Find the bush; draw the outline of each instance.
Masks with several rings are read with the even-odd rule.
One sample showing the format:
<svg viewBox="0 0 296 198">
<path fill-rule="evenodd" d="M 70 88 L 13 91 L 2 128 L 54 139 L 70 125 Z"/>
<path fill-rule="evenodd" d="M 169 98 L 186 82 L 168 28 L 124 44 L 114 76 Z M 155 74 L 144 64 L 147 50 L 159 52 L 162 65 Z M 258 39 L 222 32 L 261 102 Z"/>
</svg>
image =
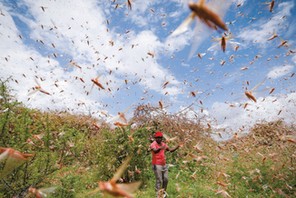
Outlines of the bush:
<svg viewBox="0 0 296 198">
<path fill-rule="evenodd" d="M 103 125 L 99 130 L 92 125 L 96 120 L 87 116 L 56 112 L 43 112 L 27 108 L 13 99 L 5 85 L 5 82 L 1 81 L 0 88 L 0 147 L 12 148 L 24 153 L 36 154 L 4 178 L 0 178 L 0 197 L 28 197 L 28 188 L 31 186 L 39 189 L 56 186 L 55 192 L 48 197 L 101 197 L 101 193 L 93 193 L 98 188 L 98 181 L 107 181 L 111 179 L 118 168 L 129 155 L 133 157 L 122 178 L 125 182 L 142 181 L 141 189 L 136 193 L 140 197 L 155 197 L 154 189 L 155 181 L 154 175 L 151 169 L 151 154 L 148 150 L 153 132 L 161 130 L 170 137 L 177 137 L 177 142 L 168 142 L 169 146 L 175 146 L 179 140 L 185 143 L 184 147 L 173 153 L 167 153 L 167 162 L 172 165 L 169 170 L 169 178 L 168 193 L 170 197 L 217 197 L 220 192 L 228 193 L 231 197 L 296 197 L 296 174 L 295 167 L 296 159 L 295 154 L 296 144 L 284 138 L 294 136 L 295 127 L 286 125 L 283 121 L 257 124 L 246 137 L 234 139 L 226 142 L 214 142 L 207 134 L 208 130 L 203 128 L 200 121 L 194 122 L 187 120 L 183 115 L 174 115 L 162 114 L 158 108 L 151 108 L 145 105 L 137 109 L 133 121 L 138 128 L 127 127 L 111 129 Z M 197 151 L 194 147 L 199 144 L 202 151 Z M 192 156 L 202 157 L 201 161 L 195 160 Z M 1 172 L 5 162 L 1 162 L 0 167 Z M 154 114 L 148 113 L 154 110 Z"/>
</svg>

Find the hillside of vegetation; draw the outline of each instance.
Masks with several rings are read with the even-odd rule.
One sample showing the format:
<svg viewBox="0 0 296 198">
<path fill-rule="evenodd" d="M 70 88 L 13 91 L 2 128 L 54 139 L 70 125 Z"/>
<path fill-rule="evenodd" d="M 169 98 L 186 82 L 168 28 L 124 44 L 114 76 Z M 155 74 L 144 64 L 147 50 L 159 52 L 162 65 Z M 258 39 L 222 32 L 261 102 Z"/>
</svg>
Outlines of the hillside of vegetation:
<svg viewBox="0 0 296 198">
<path fill-rule="evenodd" d="M 0 92 L 0 147 L 7 148 L 12 148 L 23 153 L 34 154 L 25 163 L 14 169 L 11 173 L 0 178 L 0 197 L 37 197 L 28 191 L 30 187 L 38 189 L 44 193 L 48 192 L 47 197 L 102 197 L 101 191 L 96 191 L 99 181 L 109 181 L 117 169 L 128 156 L 133 156 L 122 178 L 122 182 L 142 181 L 141 188 L 136 192 L 136 197 L 155 197 L 154 187 L 155 179 L 150 165 L 151 157 L 148 148 L 151 142 L 153 133 L 157 130 L 163 131 L 167 137 L 167 143 L 172 147 L 181 142 L 185 143 L 183 147 L 173 153 L 167 153 L 167 160 L 169 164 L 169 185 L 167 190 L 169 197 L 296 197 L 296 134 L 295 126 L 288 126 L 282 121 L 258 124 L 244 137 L 234 136 L 231 140 L 223 142 L 215 142 L 210 136 L 211 128 L 206 128 L 197 122 L 190 121 L 181 115 L 158 114 L 158 116 L 152 116 L 152 112 L 158 109 L 147 105 L 141 105 L 135 110 L 129 126 L 112 129 L 103 124 L 98 126 L 96 119 L 83 115 L 72 115 L 66 112 L 42 112 L 38 110 L 26 108 L 12 97 L 3 83 Z M 0 172 L 5 166 L 5 161 L 0 161 Z"/>
</svg>

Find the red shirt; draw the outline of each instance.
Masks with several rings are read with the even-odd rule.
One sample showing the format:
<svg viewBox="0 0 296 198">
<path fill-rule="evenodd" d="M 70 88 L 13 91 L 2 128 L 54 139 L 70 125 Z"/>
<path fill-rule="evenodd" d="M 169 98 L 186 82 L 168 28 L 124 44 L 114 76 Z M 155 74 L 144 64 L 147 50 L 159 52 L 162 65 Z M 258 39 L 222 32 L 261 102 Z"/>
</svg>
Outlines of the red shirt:
<svg viewBox="0 0 296 198">
<path fill-rule="evenodd" d="M 168 147 L 165 143 L 161 142 L 160 146 L 156 141 L 153 141 L 150 146 L 150 149 L 157 149 L 162 146 L 163 146 L 166 148 L 161 150 L 157 153 L 155 153 L 154 151 L 150 151 L 152 152 L 152 165 L 164 165 L 166 164 L 165 153 L 165 152 Z"/>
</svg>

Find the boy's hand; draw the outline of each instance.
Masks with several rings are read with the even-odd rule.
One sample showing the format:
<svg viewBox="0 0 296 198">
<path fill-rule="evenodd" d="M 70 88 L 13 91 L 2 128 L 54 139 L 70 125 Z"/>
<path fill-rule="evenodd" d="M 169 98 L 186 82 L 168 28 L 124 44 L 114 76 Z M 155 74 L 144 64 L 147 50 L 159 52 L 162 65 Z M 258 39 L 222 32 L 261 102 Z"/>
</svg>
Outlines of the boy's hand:
<svg viewBox="0 0 296 198">
<path fill-rule="evenodd" d="M 165 149 L 165 146 L 161 146 L 160 149 L 163 150 Z"/>
</svg>

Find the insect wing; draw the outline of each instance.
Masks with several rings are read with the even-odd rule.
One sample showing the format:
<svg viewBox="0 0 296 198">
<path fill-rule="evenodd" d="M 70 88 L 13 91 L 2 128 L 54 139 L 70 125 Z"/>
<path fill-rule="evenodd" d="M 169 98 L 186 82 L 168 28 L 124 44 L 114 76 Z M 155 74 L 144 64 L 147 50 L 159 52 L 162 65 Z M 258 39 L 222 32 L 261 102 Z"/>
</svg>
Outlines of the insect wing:
<svg viewBox="0 0 296 198">
<path fill-rule="evenodd" d="M 252 88 L 251 92 L 253 92 L 258 89 L 258 87 L 262 85 L 262 83 L 263 85 L 266 79 L 265 77 L 262 82 L 261 80 L 260 84 L 259 82 L 254 88 Z"/>
<path fill-rule="evenodd" d="M 8 156 L 9 150 L 5 150 L 2 154 L 1 152 L 0 159 L 0 163 L 5 161 L 6 160 Z"/>
<path fill-rule="evenodd" d="M 223 19 L 228 9 L 231 5 L 232 1 L 224 0 L 214 0 L 210 1 L 205 5 L 214 12 L 222 19 Z"/>
<path fill-rule="evenodd" d="M 91 93 L 95 84 L 93 82 L 89 92 L 87 93 Z"/>
<path fill-rule="evenodd" d="M 140 187 L 141 183 L 141 181 L 137 181 L 139 182 L 135 182 L 124 184 L 118 184 L 118 187 L 122 190 L 131 194 L 135 192 Z"/>
<path fill-rule="evenodd" d="M 46 188 L 42 188 L 38 189 L 40 193 L 41 194 L 45 197 L 49 194 L 54 193 L 57 188 L 58 187 L 50 187 Z"/>
<path fill-rule="evenodd" d="M 112 183 L 116 183 L 117 179 L 118 181 L 128 166 L 131 159 L 131 157 L 127 157 L 120 167 L 118 169 L 112 178 L 110 182 Z"/>
<path fill-rule="evenodd" d="M 28 93 L 28 96 L 30 96 L 39 91 L 37 90 L 39 89 L 36 89 Z"/>
<path fill-rule="evenodd" d="M 3 169 L 2 171 L 1 169 L 0 175 L 0 179 L 3 178 L 9 174 L 16 168 L 24 163 L 26 161 L 13 157 L 9 157 L 8 155 L 7 161 L 6 159 L 5 165 Z"/>
<path fill-rule="evenodd" d="M 38 82 L 36 78 L 34 78 L 35 83 L 40 87 L 40 83 Z"/>
<path fill-rule="evenodd" d="M 204 24 L 199 22 L 197 22 L 195 27 L 194 30 L 193 42 L 189 55 L 189 59 L 191 58 L 205 39 L 209 37 L 208 31 L 213 31 Z"/>
<path fill-rule="evenodd" d="M 214 51 L 218 50 L 220 45 L 218 44 L 220 43 L 214 43 L 211 45 L 212 46 L 207 49 L 209 51 Z"/>
<path fill-rule="evenodd" d="M 176 36 L 183 33 L 187 31 L 190 24 L 194 19 L 195 15 L 194 13 L 191 13 L 179 26 L 171 35 L 172 36 Z"/>
</svg>

